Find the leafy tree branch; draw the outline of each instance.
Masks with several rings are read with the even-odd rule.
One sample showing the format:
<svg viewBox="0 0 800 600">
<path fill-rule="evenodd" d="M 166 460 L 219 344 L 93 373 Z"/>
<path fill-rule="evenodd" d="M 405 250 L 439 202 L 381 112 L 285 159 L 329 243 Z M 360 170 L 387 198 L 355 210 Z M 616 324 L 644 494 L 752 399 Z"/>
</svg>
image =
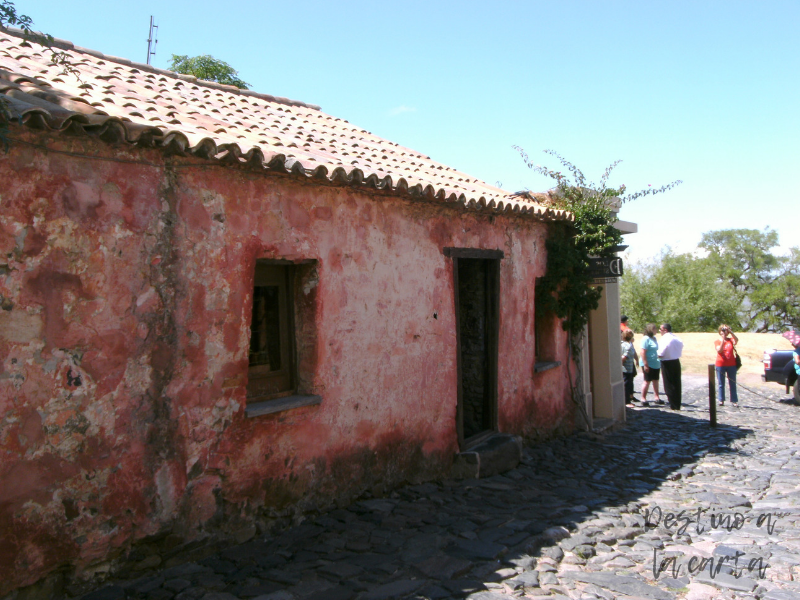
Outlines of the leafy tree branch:
<svg viewBox="0 0 800 600">
<path fill-rule="evenodd" d="M 544 151 L 558 160 L 564 170 L 556 170 L 533 163 L 522 148 L 514 146 L 530 169 L 555 180 L 557 186 L 549 192 L 551 206 L 571 212 L 575 220 L 557 227 L 547 243 L 548 255 L 547 271 L 537 290 L 537 301 L 541 301 L 563 321 L 563 328 L 573 336 L 579 336 L 588 322 L 590 312 L 596 309 L 603 289 L 595 286 L 589 271 L 590 257 L 606 257 L 612 255 L 622 240 L 622 233 L 613 225 L 617 222 L 616 211 L 622 203 L 667 191 L 683 182 L 676 181 L 658 188 L 650 188 L 626 195 L 626 186 L 611 187 L 608 182 L 613 170 L 622 162 L 618 159 L 606 168 L 597 184 L 589 181 L 581 170 L 553 150 Z"/>
<path fill-rule="evenodd" d="M 173 55 L 168 69 L 177 73 L 195 76 L 199 79 L 237 87 L 241 89 L 249 89 L 249 84 L 238 77 L 238 71 L 225 62 L 207 54 L 193 57 L 186 55 Z"/>
<path fill-rule="evenodd" d="M 54 39 L 52 35 L 34 31 L 32 18 L 26 15 L 20 14 L 11 0 L 0 0 L 0 27 L 17 27 L 22 30 L 25 43 L 34 43 L 41 46 L 49 51 L 51 63 L 62 68 L 64 73 L 77 76 L 78 72 L 72 65 L 70 55 L 53 47 Z"/>
<path fill-rule="evenodd" d="M 0 0 L 0 30 L 9 27 L 17 27 L 23 31 L 23 45 L 36 44 L 46 49 L 50 55 L 51 64 L 60 67 L 63 74 L 73 75 L 80 80 L 79 73 L 72 64 L 70 55 L 63 51 L 57 50 L 53 45 L 55 40 L 52 35 L 34 31 L 32 18 L 17 11 L 14 3 L 10 0 Z M 6 151 L 9 149 L 8 124 L 13 118 L 8 102 L 5 97 L 0 97 L 0 142 Z"/>
</svg>

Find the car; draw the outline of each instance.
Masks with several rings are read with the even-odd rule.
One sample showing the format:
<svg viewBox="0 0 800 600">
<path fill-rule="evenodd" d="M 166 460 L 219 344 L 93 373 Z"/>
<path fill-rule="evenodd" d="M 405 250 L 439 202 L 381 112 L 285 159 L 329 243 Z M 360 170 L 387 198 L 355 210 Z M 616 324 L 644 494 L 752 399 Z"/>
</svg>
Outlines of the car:
<svg viewBox="0 0 800 600">
<path fill-rule="evenodd" d="M 790 387 L 787 381 L 785 370 L 786 365 L 793 361 L 793 351 L 789 350 L 780 350 L 770 349 L 764 351 L 763 357 L 764 371 L 761 379 L 765 382 L 776 382 L 786 386 L 786 394 L 790 393 Z M 800 379 L 793 385 L 793 396 L 796 401 L 800 403 Z"/>
</svg>

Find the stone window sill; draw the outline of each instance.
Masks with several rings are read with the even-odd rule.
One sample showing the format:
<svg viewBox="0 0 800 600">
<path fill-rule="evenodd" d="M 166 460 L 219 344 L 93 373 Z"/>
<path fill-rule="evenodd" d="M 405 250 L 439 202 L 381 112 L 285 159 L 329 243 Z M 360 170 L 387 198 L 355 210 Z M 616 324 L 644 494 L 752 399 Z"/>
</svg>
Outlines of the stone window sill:
<svg viewBox="0 0 800 600">
<path fill-rule="evenodd" d="M 276 413 L 307 406 L 318 405 L 322 402 L 322 397 L 318 395 L 292 395 L 276 399 L 249 403 L 246 407 L 246 417 L 249 418 Z"/>
<path fill-rule="evenodd" d="M 536 362 L 534 366 L 534 372 L 539 373 L 561 366 L 561 361 L 550 361 L 548 362 Z"/>
</svg>

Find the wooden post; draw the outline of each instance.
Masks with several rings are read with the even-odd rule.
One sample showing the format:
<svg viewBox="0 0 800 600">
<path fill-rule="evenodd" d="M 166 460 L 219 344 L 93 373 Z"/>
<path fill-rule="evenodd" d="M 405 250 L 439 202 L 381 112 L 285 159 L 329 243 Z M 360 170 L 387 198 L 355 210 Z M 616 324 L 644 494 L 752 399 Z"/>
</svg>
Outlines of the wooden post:
<svg viewBox="0 0 800 600">
<path fill-rule="evenodd" d="M 717 427 L 716 408 L 716 398 L 715 365 L 709 363 L 708 369 L 709 404 L 710 424 L 711 427 Z"/>
</svg>

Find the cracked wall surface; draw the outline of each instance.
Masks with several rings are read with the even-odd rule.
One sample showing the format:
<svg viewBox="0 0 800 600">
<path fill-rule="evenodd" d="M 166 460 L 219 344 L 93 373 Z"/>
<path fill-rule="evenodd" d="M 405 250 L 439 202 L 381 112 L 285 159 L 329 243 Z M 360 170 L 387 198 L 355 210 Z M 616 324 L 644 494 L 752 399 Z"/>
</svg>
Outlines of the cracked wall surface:
<svg viewBox="0 0 800 600">
<path fill-rule="evenodd" d="M 32 583 L 59 568 L 85 575 L 111 568 L 139 541 L 168 533 L 176 546 L 209 536 L 239 536 L 271 518 L 351 499 L 367 489 L 379 494 L 397 484 L 445 476 L 456 452 L 456 346 L 452 262 L 441 251 L 445 247 L 501 249 L 498 417 L 500 431 L 533 437 L 571 428 L 572 415 L 565 369 L 534 373 L 534 280 L 544 272 L 546 223 L 510 214 L 497 216 L 237 168 L 128 147 L 114 147 L 90 139 L 21 132 L 0 163 L 0 335 L 0 511 L 0 594 Z M 253 273 L 256 259 L 317 262 L 295 295 L 314 317 L 297 336 L 309 349 L 300 366 L 303 385 L 322 397 L 321 404 L 253 418 L 245 415 Z M 566 342 L 560 329 L 553 334 L 559 359 L 566 363 Z M 26 143 L 47 144 L 50 152 Z"/>
</svg>

